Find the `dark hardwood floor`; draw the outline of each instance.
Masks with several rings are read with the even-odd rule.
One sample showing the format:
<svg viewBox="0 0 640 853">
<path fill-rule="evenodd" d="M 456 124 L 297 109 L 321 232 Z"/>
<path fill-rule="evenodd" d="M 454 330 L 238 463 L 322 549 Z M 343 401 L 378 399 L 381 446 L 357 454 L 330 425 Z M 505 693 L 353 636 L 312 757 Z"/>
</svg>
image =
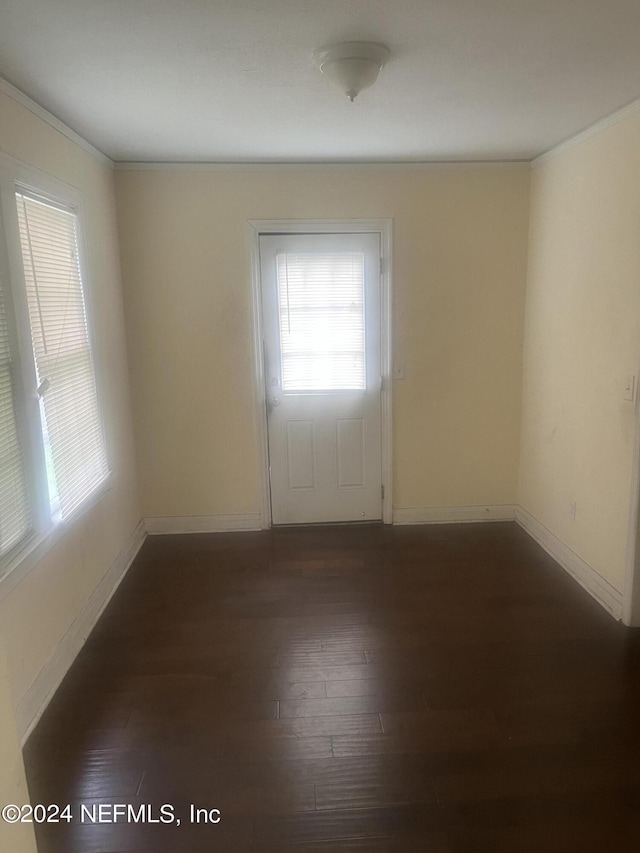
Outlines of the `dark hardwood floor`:
<svg viewBox="0 0 640 853">
<path fill-rule="evenodd" d="M 380 526 L 285 529 L 259 533 L 150 537 L 24 749 L 32 803 L 72 804 L 73 822 L 38 826 L 39 853 L 158 853 L 361 851 L 536 853 L 640 850 L 640 635 L 616 623 L 514 524 L 489 524 L 386 529 Z M 108 811 L 109 804 L 150 804 L 157 819 L 161 804 L 171 804 L 182 825 L 80 822 L 80 803 Z M 222 812 L 219 824 L 191 824 L 189 805 Z"/>
</svg>

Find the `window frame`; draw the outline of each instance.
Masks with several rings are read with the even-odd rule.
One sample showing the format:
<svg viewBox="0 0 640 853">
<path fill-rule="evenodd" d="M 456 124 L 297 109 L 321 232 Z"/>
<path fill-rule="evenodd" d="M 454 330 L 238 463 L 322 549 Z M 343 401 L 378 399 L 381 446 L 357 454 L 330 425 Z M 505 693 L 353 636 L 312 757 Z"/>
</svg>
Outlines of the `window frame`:
<svg viewBox="0 0 640 853">
<path fill-rule="evenodd" d="M 81 193 L 75 188 L 13 158 L 0 153 L 0 271 L 4 288 L 16 375 L 14 406 L 19 429 L 24 440 L 23 448 L 32 512 L 32 531 L 0 560 L 0 600 L 78 521 L 82 516 L 93 508 L 110 489 L 113 475 L 109 437 L 105 419 L 104 384 L 95 343 L 95 304 L 91 279 L 88 273 L 87 246 Z M 21 191 L 63 208 L 74 214 L 77 228 L 78 258 L 85 311 L 88 344 L 95 384 L 98 414 L 107 462 L 107 475 L 67 518 L 55 521 L 52 517 L 47 482 L 40 403 L 36 392 L 37 382 L 17 211 L 16 193 Z"/>
</svg>

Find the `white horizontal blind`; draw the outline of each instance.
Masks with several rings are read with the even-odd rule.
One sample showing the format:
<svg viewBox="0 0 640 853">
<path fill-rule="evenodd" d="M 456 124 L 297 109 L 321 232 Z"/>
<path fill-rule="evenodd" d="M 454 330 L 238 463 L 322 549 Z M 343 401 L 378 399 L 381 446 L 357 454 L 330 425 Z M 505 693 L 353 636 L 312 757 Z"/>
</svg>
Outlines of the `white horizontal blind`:
<svg viewBox="0 0 640 853">
<path fill-rule="evenodd" d="M 31 530 L 31 513 L 25 463 L 18 431 L 14 403 L 14 366 L 12 360 L 4 293 L 0 286 L 0 556 L 4 556 L 23 540 Z"/>
<path fill-rule="evenodd" d="M 43 413 L 43 427 L 51 503 L 54 514 L 58 508 L 63 520 L 73 512 L 107 475 L 108 471 L 104 439 L 100 418 L 89 342 L 78 251 L 78 222 L 74 212 L 20 191 L 17 195 L 19 223 L 32 339 Z"/>
<path fill-rule="evenodd" d="M 282 361 L 282 386 L 284 391 L 355 390 L 366 388 L 365 363 L 364 262 L 364 255 L 360 252 L 328 253 L 283 253 L 276 254 L 281 357 Z"/>
</svg>

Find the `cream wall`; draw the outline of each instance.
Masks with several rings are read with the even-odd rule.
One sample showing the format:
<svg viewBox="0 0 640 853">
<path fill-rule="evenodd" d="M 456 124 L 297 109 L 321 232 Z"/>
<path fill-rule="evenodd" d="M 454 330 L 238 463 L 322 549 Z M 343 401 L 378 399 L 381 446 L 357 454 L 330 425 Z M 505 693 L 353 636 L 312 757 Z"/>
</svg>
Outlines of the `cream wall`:
<svg viewBox="0 0 640 853">
<path fill-rule="evenodd" d="M 4 650 L 0 642 L 0 808 L 7 804 L 19 805 L 28 803 L 29 799 L 19 741 L 17 735 Z M 9 824 L 0 819 L 0 850 L 15 853 L 35 853 L 36 848 L 33 825 L 27 823 Z"/>
<path fill-rule="evenodd" d="M 535 166 L 532 175 L 530 240 L 524 359 L 522 441 L 518 503 L 619 590 L 623 590 L 634 429 L 634 405 L 622 398 L 627 374 L 637 374 L 640 356 L 640 114 L 636 114 Z M 572 521 L 569 504 L 576 501 L 576 519 Z"/>
<path fill-rule="evenodd" d="M 110 490 L 98 503 L 75 523 L 46 556 L 16 586 L 11 577 L 0 585 L 0 631 L 4 638 L 11 692 L 20 727 L 25 725 L 21 710 L 25 695 L 52 656 L 54 651 L 117 556 L 126 545 L 140 518 L 136 481 L 115 215 L 113 171 L 7 95 L 0 91 L 0 151 L 72 185 L 82 192 L 88 261 L 88 271 L 96 319 L 94 340 L 97 372 L 100 384 L 112 477 Z"/>
<path fill-rule="evenodd" d="M 287 168 L 118 171 L 115 175 L 133 393 L 139 479 L 145 517 L 260 512 L 256 430 L 254 423 L 248 219 L 392 218 L 394 247 L 394 335 L 396 356 L 405 362 L 406 378 L 393 384 L 395 507 L 431 507 L 507 504 L 515 502 L 519 440 L 521 356 L 528 214 L 529 169 L 525 166 L 465 166 L 421 168 Z"/>
</svg>

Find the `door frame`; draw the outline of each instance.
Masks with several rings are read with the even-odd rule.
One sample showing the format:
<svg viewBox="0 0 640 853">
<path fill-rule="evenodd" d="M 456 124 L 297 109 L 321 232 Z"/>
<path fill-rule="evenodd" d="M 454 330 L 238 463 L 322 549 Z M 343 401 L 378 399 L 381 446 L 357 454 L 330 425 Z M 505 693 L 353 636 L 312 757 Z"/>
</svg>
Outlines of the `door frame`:
<svg viewBox="0 0 640 853">
<path fill-rule="evenodd" d="M 253 365 L 255 419 L 257 432 L 261 485 L 261 528 L 268 529 L 272 524 L 266 401 L 266 389 L 264 365 L 263 320 L 260 267 L 260 236 L 279 234 L 323 234 L 374 233 L 380 235 L 381 265 L 381 327 L 380 331 L 381 361 L 381 462 L 383 497 L 382 502 L 382 519 L 385 524 L 392 524 L 393 504 L 392 486 L 393 482 L 392 406 L 392 219 L 336 219 L 332 220 L 248 220 L 252 301 Z"/>
</svg>

